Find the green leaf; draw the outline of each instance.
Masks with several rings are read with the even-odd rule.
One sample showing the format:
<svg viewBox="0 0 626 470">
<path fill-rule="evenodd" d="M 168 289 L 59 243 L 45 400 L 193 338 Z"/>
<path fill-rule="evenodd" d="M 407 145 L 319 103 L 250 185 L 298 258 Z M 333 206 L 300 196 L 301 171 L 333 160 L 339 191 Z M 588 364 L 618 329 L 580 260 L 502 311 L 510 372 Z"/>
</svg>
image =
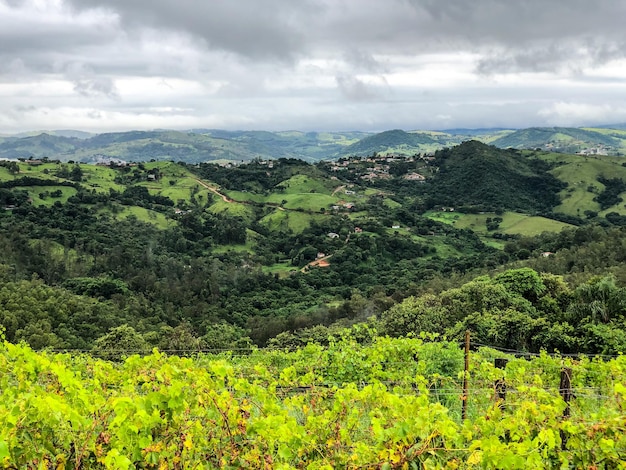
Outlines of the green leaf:
<svg viewBox="0 0 626 470">
<path fill-rule="evenodd" d="M 10 453 L 8 445 L 6 441 L 0 441 L 0 460 L 2 460 L 8 457 L 10 457 Z"/>
</svg>

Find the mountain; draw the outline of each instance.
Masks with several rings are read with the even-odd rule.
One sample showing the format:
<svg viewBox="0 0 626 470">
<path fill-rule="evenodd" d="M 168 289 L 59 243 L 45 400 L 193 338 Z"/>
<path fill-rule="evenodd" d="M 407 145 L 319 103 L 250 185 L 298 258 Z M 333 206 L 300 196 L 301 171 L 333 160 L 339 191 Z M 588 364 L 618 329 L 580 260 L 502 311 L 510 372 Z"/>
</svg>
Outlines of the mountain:
<svg viewBox="0 0 626 470">
<path fill-rule="evenodd" d="M 489 134 L 498 134 L 504 132 L 514 132 L 514 130 L 506 128 L 479 128 L 475 129 L 465 128 L 455 128 L 451 129 L 445 129 L 440 132 L 453 135 L 459 135 L 476 136 L 480 137 Z"/>
<path fill-rule="evenodd" d="M 106 157 L 129 161 L 183 161 L 189 163 L 216 161 L 247 162 L 256 159 L 294 158 L 312 162 L 350 156 L 367 156 L 377 153 L 390 153 L 408 155 L 429 153 L 473 139 L 502 148 L 535 149 L 569 153 L 584 152 L 594 154 L 620 155 L 626 152 L 626 131 L 606 128 L 555 128 L 532 128 L 514 131 L 500 128 L 484 129 L 453 129 L 446 131 L 405 131 L 397 129 L 376 133 L 353 131 L 344 132 L 258 131 L 231 131 L 215 129 L 195 129 L 188 131 L 160 130 L 104 133 L 95 135 L 75 130 L 60 130 L 0 137 L 0 158 L 48 158 L 66 161 L 94 162 Z"/>
<path fill-rule="evenodd" d="M 549 211 L 560 202 L 558 194 L 566 185 L 547 172 L 550 167 L 543 161 L 531 158 L 513 150 L 504 150 L 476 141 L 469 141 L 451 149 L 442 150 L 435 154 L 435 164 L 439 169 L 432 180 L 429 193 L 430 205 L 471 206 L 486 210 Z"/>
<path fill-rule="evenodd" d="M 36 162 L 0 162 L 0 270 L 5 296 L 20 300 L 0 309 L 0 320 L 10 341 L 26 341 L 39 347 L 90 349 L 112 327 L 128 324 L 159 343 L 181 325 L 201 336 L 226 333 L 225 347 L 246 335 L 259 346 L 283 332 L 343 320 L 355 320 L 378 313 L 434 275 L 446 279 L 473 270 L 531 258 L 542 268 L 553 261 L 540 253 L 566 251 L 576 239 L 598 242 L 598 225 L 559 235 L 550 235 L 574 224 L 626 225 L 626 211 L 621 197 L 626 183 L 626 169 L 620 159 L 497 148 L 472 140 L 454 148 L 440 150 L 431 157 L 378 156 L 309 163 L 295 159 L 259 160 L 237 165 L 198 164 L 181 165 L 167 160 L 114 166 Z M 624 259 L 623 229 L 618 238 L 607 234 L 600 257 L 597 249 L 576 254 L 558 253 L 559 273 L 585 259 L 585 263 Z M 90 143 L 113 147 L 152 141 L 149 133 L 115 133 Z M 155 131 L 160 140 L 199 142 L 205 138 L 228 141 L 205 135 Z M 241 134 L 255 143 L 289 136 Z M 42 282 L 58 290 L 43 297 Z M 327 139 L 324 135 L 295 135 L 299 139 Z M 517 236 L 544 234 L 530 242 Z M 58 141 L 42 135 L 39 144 Z M 55 296 L 55 303 L 46 303 L 45 297 Z"/>
<path fill-rule="evenodd" d="M 100 134 L 88 137 L 74 131 L 58 131 L 56 136 L 45 133 L 34 136 L 8 136 L 0 139 L 0 158 L 39 158 L 48 157 L 66 161 L 93 162 L 102 157 L 109 157 L 129 161 L 172 160 L 194 163 L 206 161 L 225 160 L 241 162 L 256 159 L 298 158 L 307 161 L 316 161 L 329 158 L 338 153 L 345 147 L 358 141 L 369 134 L 360 132 L 332 133 L 301 132 L 231 131 L 197 129 L 194 133 L 168 130 L 118 132 Z"/>
<path fill-rule="evenodd" d="M 368 136 L 351 145 L 345 147 L 341 153 L 343 155 L 364 156 L 382 152 L 396 152 L 408 154 L 421 152 L 424 146 L 429 146 L 438 145 L 438 141 L 424 133 L 410 133 L 397 129 L 395 129 Z"/>
<path fill-rule="evenodd" d="M 621 139 L 590 129 L 558 127 L 534 127 L 531 128 L 519 130 L 493 141 L 492 144 L 498 147 L 523 149 L 540 148 L 543 150 L 548 150 L 573 153 L 586 149 L 596 147 L 603 147 L 607 152 L 616 150 L 622 147 Z"/>
<path fill-rule="evenodd" d="M 10 137 L 5 139 L 0 144 L 0 158 L 27 158 L 34 156 L 39 158 L 44 157 L 53 157 L 74 151 L 79 147 L 78 139 L 59 136 L 54 136 L 44 133 L 39 135 L 20 138 Z"/>
</svg>

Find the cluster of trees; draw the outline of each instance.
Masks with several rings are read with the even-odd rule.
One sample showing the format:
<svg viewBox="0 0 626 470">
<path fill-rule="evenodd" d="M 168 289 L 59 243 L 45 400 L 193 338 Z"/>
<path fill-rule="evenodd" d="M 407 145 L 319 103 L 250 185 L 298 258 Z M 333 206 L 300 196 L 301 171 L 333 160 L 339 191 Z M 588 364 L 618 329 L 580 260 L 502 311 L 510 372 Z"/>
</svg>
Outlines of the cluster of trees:
<svg viewBox="0 0 626 470">
<path fill-rule="evenodd" d="M 301 160 L 290 158 L 281 158 L 271 162 L 271 172 L 268 163 L 257 159 L 245 164 L 226 167 L 210 163 L 203 163 L 187 167 L 201 177 L 214 182 L 227 189 L 249 191 L 255 191 L 261 193 L 268 192 L 285 180 L 297 174 L 321 175 L 320 171 L 316 167 Z"/>
<path fill-rule="evenodd" d="M 599 182 L 604 185 L 604 190 L 593 199 L 600 204 L 600 209 L 603 210 L 622 202 L 623 200 L 620 196 L 620 194 L 626 191 L 626 183 L 619 178 L 606 178 L 601 176 L 597 178 Z"/>
<path fill-rule="evenodd" d="M 626 350 L 626 289 L 618 286 L 613 276 L 596 276 L 573 288 L 561 276 L 538 272 L 529 268 L 517 268 L 492 276 L 480 276 L 455 288 L 446 289 L 436 294 L 428 293 L 409 297 L 385 310 L 377 317 L 372 317 L 365 323 L 350 324 L 344 320 L 329 326 L 322 325 L 279 334 L 269 342 L 274 347 L 301 347 L 309 342 L 326 344 L 334 338 L 349 337 L 361 342 L 370 342 L 376 334 L 402 337 L 428 332 L 453 340 L 462 340 L 465 332 L 470 330 L 473 343 L 520 352 L 556 351 L 564 353 L 613 354 Z"/>
<path fill-rule="evenodd" d="M 626 284 L 626 232 L 619 214 L 572 230 L 530 238 L 510 237 L 502 251 L 486 246 L 471 230 L 459 230 L 421 216 L 429 198 L 453 183 L 461 170 L 477 165 L 477 154 L 487 166 L 496 158 L 493 148 L 470 142 L 454 150 L 439 152 L 436 162 L 454 177 L 421 184 L 399 180 L 393 195 L 380 193 L 363 199 L 358 208 L 369 215 L 356 222 L 347 215 L 326 214 L 297 234 L 286 228 L 274 232 L 259 222 L 268 210 L 254 205 L 246 218 L 205 210 L 210 202 L 189 204 L 190 210 L 174 216 L 174 202 L 133 183 L 136 170 L 118 169 L 128 185 L 124 191 L 97 192 L 85 189 L 78 181 L 61 182 L 29 177 L 16 178 L 0 184 L 0 204 L 18 206 L 0 213 L 0 272 L 4 283 L 0 298 L 0 321 L 12 341 L 24 340 L 37 347 L 109 350 L 124 337 L 139 350 L 156 346 L 166 349 L 218 348 L 236 345 L 295 344 L 377 316 L 376 329 L 384 334 L 397 335 L 429 331 L 454 337 L 468 327 L 484 343 L 532 351 L 543 347 L 568 351 L 619 351 L 624 329 L 620 285 Z M 312 166 L 298 160 L 280 159 L 270 167 L 260 161 L 228 169 L 206 163 L 186 168 L 226 187 L 240 190 L 271 191 L 294 174 L 321 175 L 324 165 Z M 510 151 L 502 164 L 501 177 L 511 178 L 528 210 L 549 210 L 556 186 L 547 175 L 547 168 Z M 166 231 L 132 218 L 119 222 L 109 215 L 120 204 L 143 207 L 172 215 L 175 219 Z M 51 207 L 32 207 L 22 186 L 45 186 L 71 185 L 78 192 L 65 203 L 56 201 Z M 493 206 L 515 208 L 506 199 L 517 194 L 489 177 L 479 191 L 495 190 Z M 488 277 L 471 278 L 500 269 L 507 263 L 524 263 L 529 269 Z M 262 267 L 279 262 L 290 262 L 294 271 L 284 277 L 266 272 Z M 300 270 L 321 253 L 332 254 L 330 266 L 323 269 Z M 230 245 L 254 244 L 253 251 L 229 250 Z M 502 218 L 488 220 L 488 229 L 495 230 Z M 546 184 L 531 194 L 529 187 L 540 180 Z M 138 179 L 145 180 L 147 169 L 137 167 Z M 558 256 L 538 257 L 541 252 L 555 252 Z M 29 299 L 20 306 L 16 300 L 19 296 Z M 394 171 L 400 174 L 408 168 L 398 166 Z M 398 222 L 403 230 L 390 230 Z"/>
<path fill-rule="evenodd" d="M 434 207 L 438 205 L 459 206 L 471 206 L 489 211 L 516 210 L 528 212 L 549 211 L 560 203 L 558 194 L 566 185 L 549 173 L 550 166 L 538 158 L 530 158 L 515 150 L 502 150 L 474 141 L 470 141 L 453 148 L 436 151 L 434 165 L 440 169 L 430 184 L 424 187 L 427 207 Z"/>
</svg>

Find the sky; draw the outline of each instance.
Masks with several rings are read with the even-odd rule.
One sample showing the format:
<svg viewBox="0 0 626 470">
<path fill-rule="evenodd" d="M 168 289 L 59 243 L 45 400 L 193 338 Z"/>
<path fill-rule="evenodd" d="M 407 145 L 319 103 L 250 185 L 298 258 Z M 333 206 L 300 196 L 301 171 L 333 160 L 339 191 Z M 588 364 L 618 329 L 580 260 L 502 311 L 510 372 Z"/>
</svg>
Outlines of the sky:
<svg viewBox="0 0 626 470">
<path fill-rule="evenodd" d="M 167 128 L 172 129 L 215 128 L 237 130 L 369 131 L 466 128 L 594 125 L 626 122 L 626 0 L 0 0 L 0 134 L 46 129 L 74 129 L 96 132 Z"/>
</svg>

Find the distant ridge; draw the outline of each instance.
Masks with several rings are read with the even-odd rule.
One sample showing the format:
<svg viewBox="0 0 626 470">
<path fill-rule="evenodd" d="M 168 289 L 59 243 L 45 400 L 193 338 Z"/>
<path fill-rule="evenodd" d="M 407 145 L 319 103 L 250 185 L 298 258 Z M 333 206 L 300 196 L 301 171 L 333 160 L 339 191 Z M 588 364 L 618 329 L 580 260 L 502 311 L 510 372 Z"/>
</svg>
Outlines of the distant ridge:
<svg viewBox="0 0 626 470">
<path fill-rule="evenodd" d="M 130 161 L 171 160 L 192 163 L 211 161 L 243 162 L 259 159 L 295 158 L 311 162 L 351 156 L 368 156 L 374 153 L 391 153 L 408 155 L 430 153 L 436 150 L 454 146 L 471 139 L 491 144 L 500 148 L 535 149 L 567 153 L 581 152 L 592 154 L 622 155 L 626 153 L 626 123 L 624 129 L 604 127 L 591 128 L 541 127 L 514 130 L 503 128 L 491 128 L 473 129 L 459 128 L 442 131 L 407 131 L 396 129 L 375 133 L 354 131 L 344 132 L 262 131 L 236 131 L 200 128 L 187 131 L 159 130 L 116 132 L 95 134 L 74 130 L 58 130 L 46 132 L 34 132 L 0 137 L 0 158 L 49 158 L 67 161 L 95 162 L 104 157 Z"/>
<path fill-rule="evenodd" d="M 519 149 L 540 148 L 546 150 L 554 150 L 574 153 L 583 149 L 591 147 L 603 146 L 609 149 L 617 149 L 621 147 L 621 141 L 611 136 L 590 129 L 559 127 L 534 127 L 531 128 L 519 130 L 493 141 L 492 144 L 502 148 L 514 148 Z"/>
<path fill-rule="evenodd" d="M 461 128 L 445 129 L 438 131 L 445 133 L 455 135 L 480 136 L 479 135 L 501 132 L 506 131 L 514 132 L 516 129 L 497 127 L 492 128 Z"/>
<path fill-rule="evenodd" d="M 341 154 L 346 155 L 362 156 L 371 154 L 375 152 L 384 152 L 402 149 L 403 153 L 419 152 L 424 144 L 436 145 L 439 143 L 427 134 L 418 132 L 410 133 L 397 129 L 395 129 L 368 136 L 364 138 L 356 143 L 346 147 Z"/>
</svg>

